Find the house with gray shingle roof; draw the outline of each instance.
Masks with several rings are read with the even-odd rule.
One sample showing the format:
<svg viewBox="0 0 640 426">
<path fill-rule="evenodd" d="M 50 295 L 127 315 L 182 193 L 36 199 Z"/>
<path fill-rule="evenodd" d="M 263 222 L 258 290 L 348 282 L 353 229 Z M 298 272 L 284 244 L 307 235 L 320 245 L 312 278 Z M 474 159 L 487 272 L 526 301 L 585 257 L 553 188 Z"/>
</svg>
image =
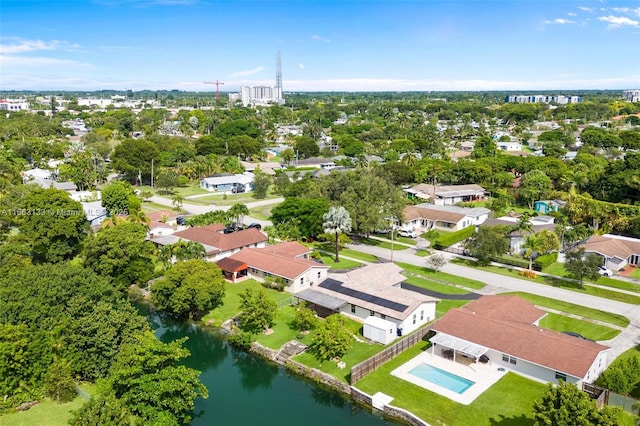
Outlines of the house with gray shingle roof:
<svg viewBox="0 0 640 426">
<path fill-rule="evenodd" d="M 421 232 L 427 231 L 434 228 L 450 231 L 456 231 L 469 226 L 476 226 L 485 222 L 491 213 L 489 209 L 482 207 L 470 208 L 447 205 L 436 205 L 428 203 L 424 203 L 413 206 L 406 206 L 403 212 L 404 218 L 401 228 Z"/>
<path fill-rule="evenodd" d="M 603 266 L 615 272 L 621 270 L 628 265 L 640 267 L 640 239 L 610 234 L 593 235 L 584 243 L 585 253 L 600 255 L 603 259 Z"/>
</svg>

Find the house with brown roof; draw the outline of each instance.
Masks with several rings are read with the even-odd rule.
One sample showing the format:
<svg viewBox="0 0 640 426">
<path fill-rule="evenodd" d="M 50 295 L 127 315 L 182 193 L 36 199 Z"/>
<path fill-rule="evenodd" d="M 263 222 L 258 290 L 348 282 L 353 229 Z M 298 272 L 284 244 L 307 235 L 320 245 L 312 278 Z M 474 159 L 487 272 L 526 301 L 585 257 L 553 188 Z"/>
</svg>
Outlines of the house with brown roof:
<svg viewBox="0 0 640 426">
<path fill-rule="evenodd" d="M 467 202 L 483 201 L 488 199 L 488 191 L 476 184 L 458 185 L 435 185 L 423 183 L 403 190 L 407 192 L 408 198 L 431 200 L 433 204 L 440 205 L 453 205 L 458 203 Z"/>
<path fill-rule="evenodd" d="M 226 227 L 221 224 L 213 224 L 200 227 L 190 227 L 172 234 L 150 238 L 152 242 L 159 246 L 174 244 L 181 240 L 198 242 L 204 246 L 206 254 L 206 260 L 215 262 L 223 258 L 228 257 L 244 248 L 258 248 L 265 247 L 268 238 L 260 230 L 253 228 L 249 228 L 225 234 L 224 231 Z"/>
<path fill-rule="evenodd" d="M 334 313 L 340 313 L 360 321 L 364 321 L 373 316 L 393 323 L 398 331 L 398 335 L 407 334 L 435 319 L 436 305 L 439 299 L 401 288 L 401 283 L 406 280 L 400 267 L 392 263 L 382 263 L 378 264 L 370 264 L 347 273 L 335 273 L 329 274 L 328 278 L 318 285 L 294 294 L 297 299 L 309 302 L 320 316 L 327 316 Z"/>
<path fill-rule="evenodd" d="M 150 221 L 148 227 L 149 228 L 148 237 L 151 239 L 173 234 L 177 231 L 185 229 L 184 225 L 179 227 L 176 221 L 178 215 L 176 212 L 169 210 L 153 211 L 146 214 Z"/>
<path fill-rule="evenodd" d="M 603 266 L 613 271 L 621 271 L 626 265 L 636 266 L 640 266 L 640 239 L 633 238 L 610 234 L 593 235 L 585 242 L 584 246 L 586 254 L 595 254 L 603 257 Z"/>
<path fill-rule="evenodd" d="M 491 213 L 489 209 L 481 207 L 470 208 L 447 205 L 436 205 L 429 203 L 425 203 L 412 206 L 406 206 L 403 212 L 404 220 L 400 227 L 403 229 L 412 230 L 420 232 L 424 232 L 434 228 L 450 231 L 456 231 L 469 226 L 476 226 L 485 222 Z"/>
<path fill-rule="evenodd" d="M 244 248 L 238 252 L 226 258 L 220 260 L 216 263 L 224 273 L 226 278 L 233 282 L 243 278 L 252 278 L 262 282 L 268 277 L 280 277 L 284 279 L 286 284 L 285 290 L 295 293 L 318 284 L 326 278 L 329 266 L 312 261 L 309 257 L 311 250 L 298 242 L 286 242 L 260 248 Z"/>
<path fill-rule="evenodd" d="M 499 368 L 504 368 L 535 380 L 557 384 L 559 379 L 574 384 L 593 383 L 607 366 L 607 355 L 610 348 L 589 340 L 542 328 L 537 324 L 546 313 L 518 296 L 497 295 L 482 297 L 460 308 L 451 310 L 436 322 L 432 328 L 437 334 L 431 338 L 433 355 L 453 354 L 453 358 L 461 356 L 484 360 Z"/>
</svg>

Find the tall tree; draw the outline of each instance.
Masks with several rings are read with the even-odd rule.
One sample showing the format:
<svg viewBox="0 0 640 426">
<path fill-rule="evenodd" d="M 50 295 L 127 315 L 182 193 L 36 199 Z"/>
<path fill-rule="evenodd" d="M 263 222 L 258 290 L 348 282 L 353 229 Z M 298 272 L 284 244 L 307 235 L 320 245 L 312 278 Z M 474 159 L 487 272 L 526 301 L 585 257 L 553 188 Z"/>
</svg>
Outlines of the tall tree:
<svg viewBox="0 0 640 426">
<path fill-rule="evenodd" d="M 339 263 L 339 241 L 340 235 L 351 231 L 351 218 L 349 212 L 342 206 L 335 207 L 331 206 L 326 214 L 323 215 L 323 223 L 324 233 L 336 236 L 335 237 L 335 261 Z"/>
<path fill-rule="evenodd" d="M 129 207 L 130 197 L 134 195 L 134 189 L 128 182 L 121 180 L 114 180 L 102 189 L 102 199 L 101 204 L 107 211 L 109 216 L 122 215 L 127 215 L 129 212 Z"/>
<path fill-rule="evenodd" d="M 347 324 L 347 319 L 340 314 L 334 314 L 329 316 L 319 324 L 314 333 L 312 338 L 312 342 L 310 346 L 311 352 L 315 354 L 316 358 L 323 360 L 329 360 L 341 357 L 353 346 L 353 338 Z"/>
<path fill-rule="evenodd" d="M 251 333 L 260 333 L 273 325 L 277 309 L 277 302 L 269 297 L 267 293 L 261 288 L 256 289 L 249 286 L 240 296 L 241 301 L 240 306 L 241 311 L 238 316 L 239 326 L 243 331 Z"/>
<path fill-rule="evenodd" d="M 465 247 L 477 260 L 480 265 L 488 265 L 491 261 L 493 257 L 501 255 L 507 252 L 509 248 L 509 243 L 506 236 L 509 227 L 501 226 L 482 226 L 465 242 Z"/>
<path fill-rule="evenodd" d="M 580 280 L 581 286 L 585 277 L 594 280 L 599 279 L 599 266 L 601 266 L 603 261 L 599 255 L 593 254 L 586 255 L 584 246 L 566 253 L 565 268 L 569 273 Z"/>
<path fill-rule="evenodd" d="M 552 183 L 550 178 L 546 174 L 546 173 L 540 170 L 532 170 L 531 172 L 525 173 L 522 177 L 519 192 L 519 196 L 524 202 L 528 204 L 529 208 L 533 208 L 534 201 L 544 199 L 548 195 L 552 188 Z"/>
<path fill-rule="evenodd" d="M 244 217 L 250 213 L 246 205 L 241 203 L 235 203 L 228 211 L 229 216 L 233 219 L 235 225 L 239 226 L 243 225 Z"/>
<path fill-rule="evenodd" d="M 263 199 L 266 197 L 269 186 L 271 182 L 270 176 L 263 172 L 262 172 L 258 166 L 254 172 L 253 189 L 254 198 L 259 199 Z"/>
</svg>

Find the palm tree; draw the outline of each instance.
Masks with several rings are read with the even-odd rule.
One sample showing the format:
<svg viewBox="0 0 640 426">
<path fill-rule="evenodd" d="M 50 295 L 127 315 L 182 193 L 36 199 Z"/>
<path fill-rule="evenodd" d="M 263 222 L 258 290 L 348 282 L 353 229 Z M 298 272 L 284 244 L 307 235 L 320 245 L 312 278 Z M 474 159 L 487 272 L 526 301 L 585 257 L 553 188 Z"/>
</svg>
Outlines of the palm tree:
<svg viewBox="0 0 640 426">
<path fill-rule="evenodd" d="M 241 203 L 235 203 L 228 211 L 229 217 L 234 220 L 235 225 L 239 226 L 243 223 L 244 217 L 250 213 L 246 205 Z"/>
<path fill-rule="evenodd" d="M 539 251 L 539 247 L 540 240 L 536 234 L 532 234 L 527 236 L 525 242 L 522 247 L 526 249 L 525 252 L 524 257 L 528 258 L 529 262 L 529 270 L 532 271 L 533 257 L 534 253 Z"/>
<path fill-rule="evenodd" d="M 130 210 L 126 220 L 132 223 L 140 224 L 146 227 L 148 227 L 150 223 L 150 220 L 148 216 L 141 210 L 135 209 L 131 209 L 133 210 Z"/>
<path fill-rule="evenodd" d="M 329 208 L 329 212 L 323 215 L 323 224 L 324 232 L 328 234 L 335 234 L 335 259 L 336 263 L 339 262 L 339 237 L 341 233 L 345 233 L 351 231 L 351 223 L 352 223 L 349 212 L 342 206 L 335 207 L 333 206 Z"/>
<path fill-rule="evenodd" d="M 184 200 L 184 198 L 179 194 L 175 194 L 172 198 L 172 205 L 174 206 L 175 210 L 179 212 L 182 211 L 182 207 Z"/>
</svg>

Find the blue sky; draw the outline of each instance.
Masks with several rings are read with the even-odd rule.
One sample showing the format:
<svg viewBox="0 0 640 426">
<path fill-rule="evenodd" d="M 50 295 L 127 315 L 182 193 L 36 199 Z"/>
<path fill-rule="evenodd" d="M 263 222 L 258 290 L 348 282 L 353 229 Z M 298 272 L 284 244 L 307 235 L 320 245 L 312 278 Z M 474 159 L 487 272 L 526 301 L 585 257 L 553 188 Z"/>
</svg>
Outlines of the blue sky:
<svg viewBox="0 0 640 426">
<path fill-rule="evenodd" d="M 216 86 L 204 85 L 203 81 L 224 81 L 223 91 L 237 90 L 240 85 L 275 85 L 276 52 L 281 50 L 284 91 L 382 91 L 624 89 L 640 87 L 640 1 L 541 0 L 391 1 L 375 0 L 341 1 L 268 1 L 147 0 L 41 1 L 1 0 L 0 5 L 0 90 L 22 90 L 173 89 L 195 91 L 214 91 Z"/>
</svg>

